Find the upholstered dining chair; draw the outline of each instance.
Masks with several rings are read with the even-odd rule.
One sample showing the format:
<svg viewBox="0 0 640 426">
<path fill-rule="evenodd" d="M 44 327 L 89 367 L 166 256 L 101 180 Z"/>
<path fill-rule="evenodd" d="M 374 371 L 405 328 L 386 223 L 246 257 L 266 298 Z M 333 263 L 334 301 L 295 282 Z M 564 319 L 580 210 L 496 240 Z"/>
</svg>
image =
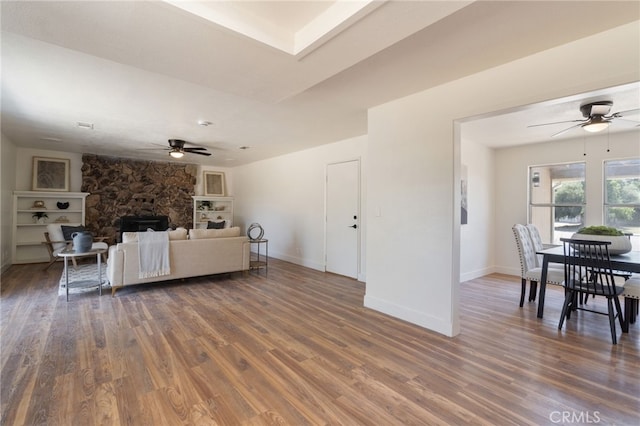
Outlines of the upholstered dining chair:
<svg viewBox="0 0 640 426">
<path fill-rule="evenodd" d="M 534 301 L 536 297 L 537 283 L 541 280 L 542 272 L 542 265 L 539 265 L 535 249 L 528 230 L 525 225 L 519 224 L 515 224 L 512 228 L 514 235 L 519 256 L 521 271 L 521 284 L 520 307 L 523 307 L 526 290 L 526 282 L 530 281 L 529 301 Z M 564 278 L 564 272 L 562 269 L 549 267 L 547 271 L 547 276 L 546 283 L 551 284 L 562 285 Z"/>
<path fill-rule="evenodd" d="M 624 309 L 624 321 L 625 323 L 624 330 L 628 330 L 629 325 L 635 323 L 637 318 L 640 301 L 640 274 L 634 274 L 625 282 L 623 292 L 621 295 L 624 299 L 625 306 Z"/>
<path fill-rule="evenodd" d="M 572 311 L 580 310 L 587 311 L 608 316 L 612 340 L 612 344 L 617 344 L 617 336 L 615 322 L 617 317 L 622 329 L 625 330 L 619 297 L 624 291 L 624 287 L 616 285 L 616 281 L 611 264 L 608 247 L 612 243 L 608 241 L 594 241 L 562 238 L 564 249 L 564 276 L 565 298 L 558 327 L 561 330 L 565 320 L 570 319 Z M 607 300 L 607 313 L 593 309 L 579 302 L 582 295 L 604 296 Z"/>
<path fill-rule="evenodd" d="M 529 234 L 532 243 L 536 252 L 542 250 L 546 248 L 542 240 L 541 235 L 538 228 L 533 224 L 526 224 L 525 226 Z M 537 266 L 542 266 L 543 259 L 542 255 L 537 255 Z M 562 265 L 557 267 L 562 268 Z"/>
</svg>

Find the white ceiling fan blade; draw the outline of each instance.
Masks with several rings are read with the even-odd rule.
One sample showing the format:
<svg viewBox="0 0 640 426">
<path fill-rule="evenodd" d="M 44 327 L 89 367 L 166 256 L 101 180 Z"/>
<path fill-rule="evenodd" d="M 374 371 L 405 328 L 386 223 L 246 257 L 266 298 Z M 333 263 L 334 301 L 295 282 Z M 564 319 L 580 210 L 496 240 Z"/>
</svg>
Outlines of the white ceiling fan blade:
<svg viewBox="0 0 640 426">
<path fill-rule="evenodd" d="M 617 122 L 621 122 L 630 123 L 635 125 L 640 126 L 640 121 L 632 120 L 622 118 L 618 118 L 614 121 Z"/>
<path fill-rule="evenodd" d="M 565 129 L 561 131 L 551 135 L 552 138 L 555 137 L 559 136 L 575 128 L 580 127 L 581 127 L 583 123 L 582 122 L 580 123 Z"/>
<path fill-rule="evenodd" d="M 551 125 L 559 124 L 574 123 L 583 123 L 589 120 L 567 120 L 565 121 L 555 122 L 536 124 L 527 126 L 528 128 L 544 126 Z"/>
<path fill-rule="evenodd" d="M 623 111 L 619 111 L 612 114 L 611 115 L 610 117 L 618 118 L 630 115 L 632 115 L 640 113 L 640 108 L 635 109 L 627 110 Z"/>
</svg>

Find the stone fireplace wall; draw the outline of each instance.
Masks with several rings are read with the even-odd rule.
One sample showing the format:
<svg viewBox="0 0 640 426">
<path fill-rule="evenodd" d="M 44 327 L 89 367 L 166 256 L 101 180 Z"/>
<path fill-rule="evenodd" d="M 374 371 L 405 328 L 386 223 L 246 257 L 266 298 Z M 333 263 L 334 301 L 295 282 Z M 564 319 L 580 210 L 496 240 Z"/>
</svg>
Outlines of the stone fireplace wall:
<svg viewBox="0 0 640 426">
<path fill-rule="evenodd" d="M 109 244 L 115 243 L 118 239 L 120 217 L 131 215 L 165 215 L 169 217 L 170 228 L 180 227 L 192 228 L 193 196 L 195 192 L 197 165 L 150 161 L 144 161 L 113 157 L 84 154 L 82 170 L 82 191 L 90 193 L 86 201 L 86 226 L 94 235 L 109 237 Z"/>
</svg>

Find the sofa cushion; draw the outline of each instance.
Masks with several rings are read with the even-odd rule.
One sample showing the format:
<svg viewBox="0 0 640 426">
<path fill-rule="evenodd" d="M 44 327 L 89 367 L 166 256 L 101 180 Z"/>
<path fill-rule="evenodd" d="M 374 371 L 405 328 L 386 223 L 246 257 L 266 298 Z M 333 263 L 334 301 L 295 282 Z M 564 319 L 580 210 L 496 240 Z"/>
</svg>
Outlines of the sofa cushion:
<svg viewBox="0 0 640 426">
<path fill-rule="evenodd" d="M 185 228 L 180 227 L 176 229 L 169 231 L 169 240 L 187 240 L 188 238 L 188 230 Z"/>
<path fill-rule="evenodd" d="M 181 227 L 174 230 L 168 230 L 169 236 L 169 241 L 176 240 L 186 240 L 188 232 L 186 228 L 181 228 Z M 122 243 L 138 242 L 137 232 L 123 232 L 122 235 Z"/>
<path fill-rule="evenodd" d="M 240 236 L 240 227 L 230 227 L 232 228 L 216 229 L 189 229 L 189 238 L 192 239 L 223 238 L 228 237 L 236 237 Z"/>
<path fill-rule="evenodd" d="M 122 242 L 124 243 L 137 242 L 137 232 L 123 232 L 121 236 Z"/>
</svg>

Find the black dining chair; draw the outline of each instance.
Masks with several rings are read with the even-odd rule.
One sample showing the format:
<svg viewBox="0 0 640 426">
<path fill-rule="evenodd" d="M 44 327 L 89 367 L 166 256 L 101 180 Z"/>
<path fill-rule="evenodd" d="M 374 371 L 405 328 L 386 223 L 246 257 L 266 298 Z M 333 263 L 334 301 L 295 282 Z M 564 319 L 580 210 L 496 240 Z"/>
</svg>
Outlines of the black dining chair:
<svg viewBox="0 0 640 426">
<path fill-rule="evenodd" d="M 607 241 L 593 241 L 563 238 L 564 254 L 564 276 L 565 298 L 558 328 L 562 329 L 565 319 L 570 319 L 572 311 L 579 310 L 587 311 L 608 316 L 613 344 L 617 344 L 617 338 L 615 322 L 617 318 L 623 331 L 624 326 L 619 296 L 625 289 L 621 286 L 617 286 L 611 265 L 608 248 L 611 243 Z M 607 312 L 597 311 L 582 303 L 582 296 L 588 297 L 590 295 L 607 297 Z"/>
</svg>

